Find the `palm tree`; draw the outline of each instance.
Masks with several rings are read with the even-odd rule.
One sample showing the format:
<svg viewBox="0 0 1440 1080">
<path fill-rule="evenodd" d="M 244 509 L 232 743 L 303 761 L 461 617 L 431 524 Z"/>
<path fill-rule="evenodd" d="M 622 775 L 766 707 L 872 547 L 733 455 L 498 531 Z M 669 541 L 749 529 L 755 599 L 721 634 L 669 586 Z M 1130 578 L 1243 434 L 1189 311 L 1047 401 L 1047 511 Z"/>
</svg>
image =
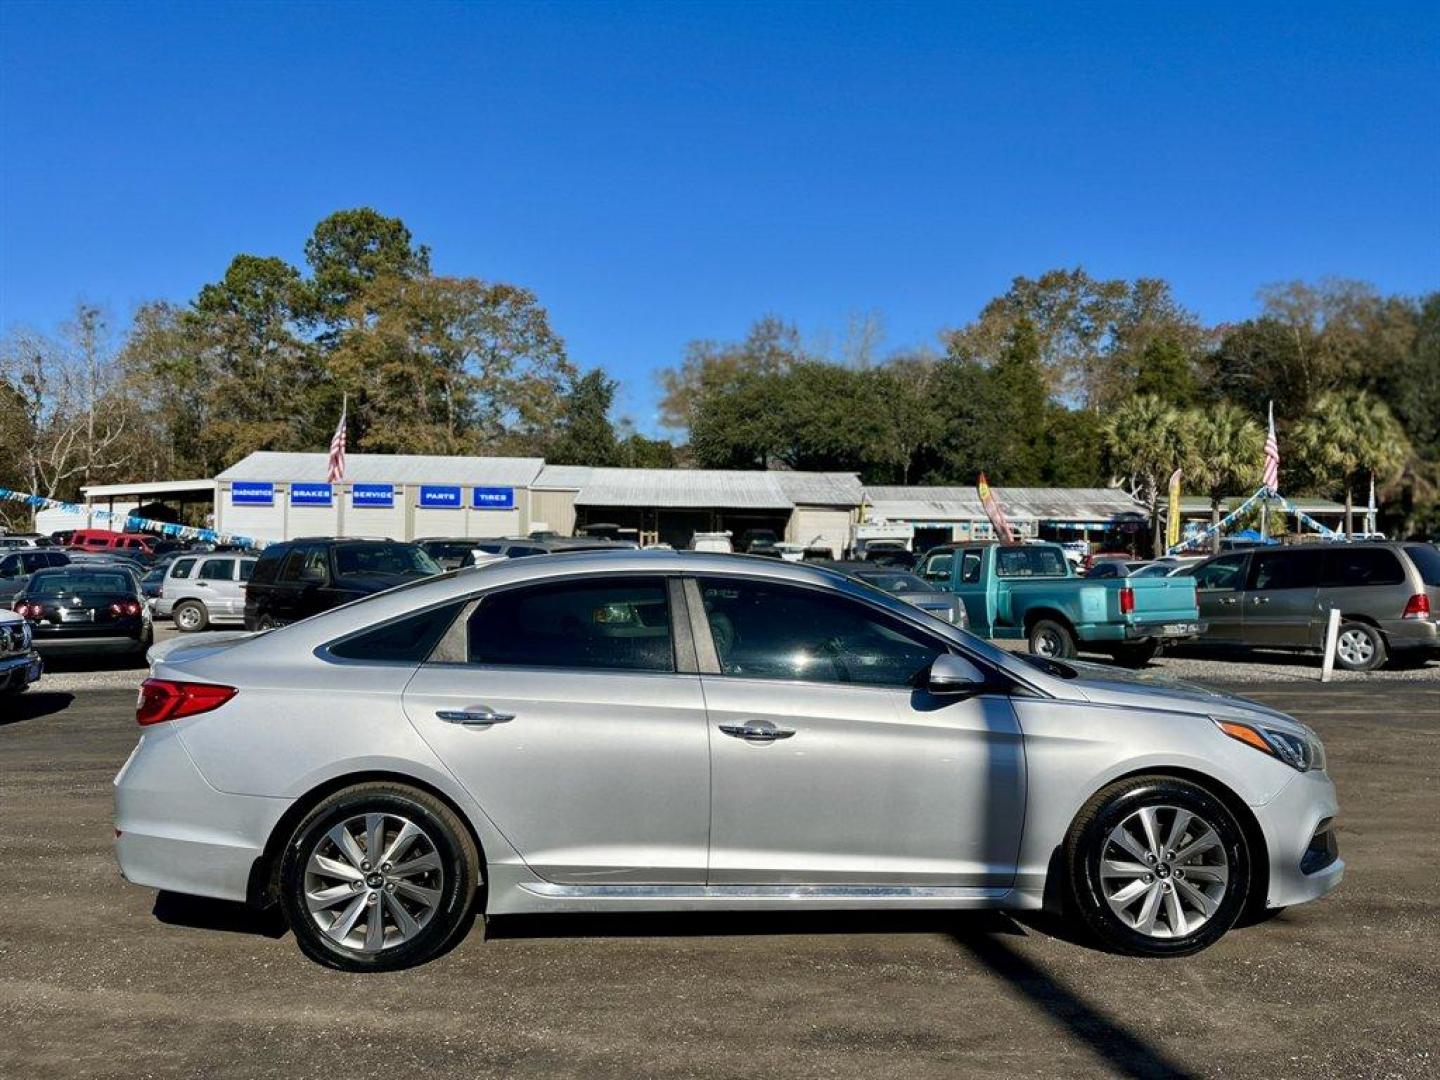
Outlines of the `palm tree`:
<svg viewBox="0 0 1440 1080">
<path fill-rule="evenodd" d="M 1125 401 L 1113 411 L 1104 426 L 1103 436 L 1107 457 L 1114 472 L 1123 476 L 1128 490 L 1146 506 L 1151 524 L 1153 549 L 1158 552 L 1161 546 L 1159 505 L 1164 484 L 1175 468 L 1185 466 L 1192 456 L 1189 426 L 1181 412 L 1154 395 L 1136 395 Z"/>
<path fill-rule="evenodd" d="M 1217 528 L 1223 499 L 1228 495 L 1247 493 L 1254 490 L 1261 482 L 1263 471 L 1264 432 L 1256 421 L 1241 407 L 1229 402 L 1221 403 L 1187 414 L 1192 425 L 1192 451 L 1191 474 L 1210 501 L 1213 551 L 1218 551 L 1220 539 Z"/>
<path fill-rule="evenodd" d="M 1383 483 L 1390 480 L 1402 469 L 1410 454 L 1410 447 L 1404 431 L 1384 402 L 1364 390 L 1340 390 L 1323 393 L 1316 398 L 1309 412 L 1295 427 L 1293 441 L 1295 449 L 1304 466 L 1321 483 L 1331 487 L 1337 479 L 1344 485 L 1345 532 L 1348 537 L 1353 530 L 1353 491 L 1356 482 L 1367 473 L 1377 475 Z"/>
</svg>

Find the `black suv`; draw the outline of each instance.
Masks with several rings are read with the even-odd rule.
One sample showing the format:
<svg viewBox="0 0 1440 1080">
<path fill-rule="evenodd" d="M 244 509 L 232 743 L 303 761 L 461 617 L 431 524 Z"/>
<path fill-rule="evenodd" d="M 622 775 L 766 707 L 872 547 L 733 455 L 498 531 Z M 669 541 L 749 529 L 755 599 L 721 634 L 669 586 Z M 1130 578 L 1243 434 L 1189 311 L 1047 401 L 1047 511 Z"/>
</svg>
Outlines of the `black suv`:
<svg viewBox="0 0 1440 1080">
<path fill-rule="evenodd" d="M 283 625 L 404 583 L 442 572 L 434 560 L 415 544 L 386 540 L 307 538 L 281 542 L 263 550 L 245 590 L 245 629 L 261 630 Z"/>
</svg>

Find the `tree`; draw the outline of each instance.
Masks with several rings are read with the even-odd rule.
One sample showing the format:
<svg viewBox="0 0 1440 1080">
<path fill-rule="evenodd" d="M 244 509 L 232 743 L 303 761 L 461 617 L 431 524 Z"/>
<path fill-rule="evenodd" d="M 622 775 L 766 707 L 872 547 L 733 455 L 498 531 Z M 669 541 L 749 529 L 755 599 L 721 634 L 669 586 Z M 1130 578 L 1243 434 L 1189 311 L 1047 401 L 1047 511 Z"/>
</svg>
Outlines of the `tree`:
<svg viewBox="0 0 1440 1080">
<path fill-rule="evenodd" d="M 1104 425 L 1104 442 L 1107 458 L 1132 495 L 1146 507 L 1151 524 L 1154 551 L 1161 550 L 1159 506 L 1166 483 L 1173 470 L 1189 463 L 1193 456 L 1189 428 L 1181 412 L 1154 395 L 1136 395 L 1114 410 Z"/>
<path fill-rule="evenodd" d="M 608 417 L 618 384 L 599 369 L 593 369 L 572 383 L 565 396 L 559 437 L 544 455 L 551 463 L 602 466 L 616 464 L 617 450 L 616 433 Z"/>
<path fill-rule="evenodd" d="M 706 398 L 751 385 L 753 378 L 782 375 L 795 364 L 811 358 L 803 350 L 797 329 L 774 315 L 765 315 L 753 324 L 744 340 L 738 343 L 720 344 L 710 341 L 693 341 L 687 346 L 685 358 L 678 368 L 661 370 L 658 377 L 663 394 L 660 404 L 661 425 L 676 430 L 689 430 L 706 403 Z"/>
<path fill-rule="evenodd" d="M 1195 484 L 1210 500 L 1212 530 L 1218 526 L 1223 499 L 1229 495 L 1246 494 L 1258 486 L 1262 478 L 1265 434 L 1257 423 L 1243 408 L 1228 402 L 1222 402 L 1207 408 L 1187 413 L 1185 419 L 1193 431 L 1193 458 L 1189 471 Z M 1218 552 L 1220 537 L 1217 529 L 1213 533 L 1213 550 Z"/>
<path fill-rule="evenodd" d="M 1318 482 L 1333 489 L 1337 482 L 1344 487 L 1345 534 L 1353 532 L 1353 494 L 1356 483 L 1369 474 L 1384 484 L 1396 478 L 1409 456 L 1410 450 L 1405 434 L 1384 402 L 1363 390 L 1343 390 L 1322 394 L 1317 398 L 1311 411 L 1294 427 L 1292 443 L 1301 465 Z"/>
<path fill-rule="evenodd" d="M 869 371 L 862 390 L 863 400 L 875 415 L 874 445 L 867 451 L 866 479 L 873 481 L 895 479 L 906 485 L 919 456 L 933 447 L 941 429 L 934 391 L 936 361 L 932 357 L 921 354 L 896 358 Z"/>
<path fill-rule="evenodd" d="M 430 272 L 430 253 L 428 247 L 415 245 L 410 231 L 399 218 L 387 217 L 368 207 L 334 212 L 318 223 L 305 245 L 305 257 L 312 273 L 309 289 L 309 316 L 323 322 L 356 317 L 355 300 L 373 284 L 383 278 L 411 279 L 428 276 Z"/>
</svg>

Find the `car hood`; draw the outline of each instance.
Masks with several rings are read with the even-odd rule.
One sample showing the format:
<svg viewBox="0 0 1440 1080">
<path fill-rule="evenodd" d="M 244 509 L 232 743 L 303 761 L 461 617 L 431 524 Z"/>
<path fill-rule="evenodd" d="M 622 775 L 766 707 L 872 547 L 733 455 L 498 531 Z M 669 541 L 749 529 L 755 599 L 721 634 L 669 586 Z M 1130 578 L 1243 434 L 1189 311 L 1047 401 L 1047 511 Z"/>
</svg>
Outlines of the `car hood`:
<svg viewBox="0 0 1440 1080">
<path fill-rule="evenodd" d="M 1158 672 L 1124 671 L 1102 664 L 1068 660 L 1064 664 L 1075 670 L 1078 677 L 1065 683 L 1068 689 L 1097 704 L 1187 713 L 1266 724 L 1279 729 L 1313 734 L 1311 729 L 1283 712 L 1247 698 L 1213 689 Z"/>
</svg>

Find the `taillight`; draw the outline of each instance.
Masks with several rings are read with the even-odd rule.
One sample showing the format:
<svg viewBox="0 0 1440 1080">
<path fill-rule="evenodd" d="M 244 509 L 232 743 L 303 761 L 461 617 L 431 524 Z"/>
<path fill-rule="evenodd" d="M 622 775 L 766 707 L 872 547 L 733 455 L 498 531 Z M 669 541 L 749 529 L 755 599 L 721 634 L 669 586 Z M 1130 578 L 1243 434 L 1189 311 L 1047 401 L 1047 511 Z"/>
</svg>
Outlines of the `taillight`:
<svg viewBox="0 0 1440 1080">
<path fill-rule="evenodd" d="M 131 601 L 121 603 L 117 602 L 110 605 L 110 611 L 115 614 L 120 615 L 138 615 L 140 611 L 140 606 L 137 602 Z"/>
<path fill-rule="evenodd" d="M 1427 595 L 1423 593 L 1418 593 L 1411 596 L 1407 602 L 1402 615 L 1402 619 L 1429 619 L 1431 612 L 1430 603 Z"/>
<path fill-rule="evenodd" d="M 1135 608 L 1135 596 L 1133 588 L 1127 586 L 1121 589 L 1119 594 L 1120 614 L 1132 614 Z"/>
<path fill-rule="evenodd" d="M 33 604 L 22 601 L 14 604 L 14 611 L 24 619 L 39 618 L 43 613 L 43 609 L 41 605 L 37 604 Z"/>
<path fill-rule="evenodd" d="M 179 682 L 157 679 L 147 679 L 141 684 L 137 701 L 137 724 L 144 726 L 203 713 L 218 708 L 236 695 L 237 688 L 222 685 Z"/>
</svg>

